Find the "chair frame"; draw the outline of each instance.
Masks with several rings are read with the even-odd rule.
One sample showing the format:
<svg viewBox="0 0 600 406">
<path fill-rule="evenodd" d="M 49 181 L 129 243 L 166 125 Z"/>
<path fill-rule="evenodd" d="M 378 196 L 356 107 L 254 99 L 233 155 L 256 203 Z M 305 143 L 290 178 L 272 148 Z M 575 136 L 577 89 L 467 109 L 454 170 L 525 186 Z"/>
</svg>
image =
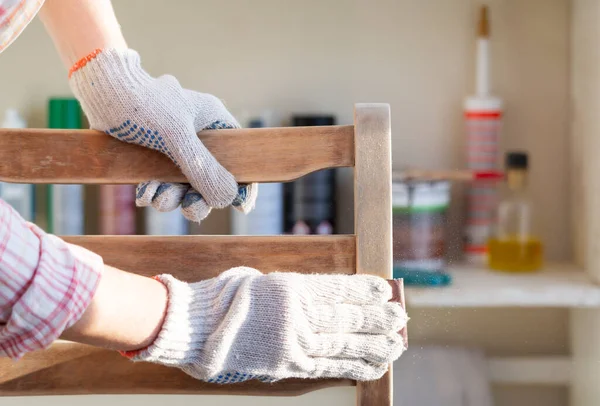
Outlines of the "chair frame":
<svg viewBox="0 0 600 406">
<path fill-rule="evenodd" d="M 378 275 L 387 279 L 392 278 L 391 150 L 390 109 L 388 104 L 356 104 L 353 126 L 302 127 L 205 131 L 199 135 L 209 150 L 241 182 L 286 182 L 320 169 L 354 166 L 354 195 L 355 231 L 354 235 L 304 236 L 66 236 L 65 241 L 83 246 L 103 256 L 105 263 L 127 271 L 149 276 L 163 269 L 186 281 L 195 281 L 212 277 L 233 266 L 245 265 L 255 267 L 264 272 L 283 271 Z M 227 394 L 284 396 L 297 395 L 332 386 L 357 386 L 357 406 L 392 406 L 392 368 L 379 381 L 357 382 L 345 379 L 300 380 L 290 379 L 271 384 L 254 381 L 228 385 L 211 384 L 195 380 L 178 370 L 150 363 L 132 363 L 114 352 L 69 342 L 59 341 L 46 350 L 28 354 L 20 361 L 0 360 L 0 396 L 87 394 Z M 7 182 L 40 183 L 133 184 L 150 179 L 185 183 L 185 179 L 173 163 L 158 152 L 123 143 L 95 130 L 17 130 L 1 129 L 0 134 L 0 180 Z M 239 153 L 241 148 L 255 153 Z M 403 296 L 401 285 L 399 301 Z"/>
</svg>

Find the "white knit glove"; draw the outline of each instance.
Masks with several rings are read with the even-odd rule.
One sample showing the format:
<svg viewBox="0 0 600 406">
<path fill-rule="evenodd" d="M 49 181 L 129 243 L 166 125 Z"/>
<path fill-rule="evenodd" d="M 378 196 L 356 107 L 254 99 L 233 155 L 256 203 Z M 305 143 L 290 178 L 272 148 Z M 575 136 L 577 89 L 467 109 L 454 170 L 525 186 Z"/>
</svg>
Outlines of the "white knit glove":
<svg viewBox="0 0 600 406">
<path fill-rule="evenodd" d="M 142 69 L 138 53 L 132 50 L 107 49 L 93 53 L 72 72 L 70 79 L 71 88 L 80 102 L 92 128 L 103 131 L 120 140 L 160 151 L 177 164 L 192 186 L 154 181 L 142 183 L 138 186 L 136 203 L 140 206 L 151 205 L 161 211 L 171 211 L 181 204 L 184 214 L 188 219 L 198 222 L 207 216 L 211 208 L 223 208 L 235 202 L 238 209 L 247 212 L 253 207 L 256 196 L 256 186 L 242 186 L 238 196 L 238 186 L 233 176 L 219 164 L 198 138 L 196 133 L 205 129 L 236 128 L 240 126 L 220 100 L 211 95 L 183 89 L 175 78 L 169 75 L 153 78 Z"/>
<path fill-rule="evenodd" d="M 405 348 L 399 332 L 406 324 L 408 318 L 399 303 L 389 302 L 392 296 L 391 288 L 384 279 L 367 275 L 306 275 L 294 273 L 273 273 L 264 275 L 252 268 L 240 267 L 229 270 L 214 279 L 188 284 L 167 275 L 157 277 L 168 287 L 168 307 L 164 324 L 155 341 L 150 347 L 127 355 L 136 361 L 149 361 L 179 368 L 195 378 L 215 383 L 230 383 L 253 379 L 272 381 L 290 377 L 303 378 L 337 377 L 358 380 L 372 380 L 380 378 L 388 368 L 388 364 L 398 358 Z"/>
</svg>

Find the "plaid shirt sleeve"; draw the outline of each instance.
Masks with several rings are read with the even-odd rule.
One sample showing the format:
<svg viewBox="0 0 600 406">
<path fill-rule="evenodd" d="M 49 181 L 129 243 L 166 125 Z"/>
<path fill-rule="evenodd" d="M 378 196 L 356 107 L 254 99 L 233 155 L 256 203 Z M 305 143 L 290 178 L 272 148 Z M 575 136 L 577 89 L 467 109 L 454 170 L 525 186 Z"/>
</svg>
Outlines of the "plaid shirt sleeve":
<svg viewBox="0 0 600 406">
<path fill-rule="evenodd" d="M 44 3 L 44 0 L 0 0 L 0 52 L 7 48 L 22 32 L 33 19 Z"/>
<path fill-rule="evenodd" d="M 0 200 L 0 356 L 6 356 L 17 359 L 27 352 L 45 348 L 58 338 L 65 329 L 71 326 L 80 318 L 91 301 L 100 280 L 103 264 L 101 257 L 80 247 L 68 244 L 57 237 L 46 233 L 34 225 L 23 220 L 21 216 L 4 201 Z"/>
</svg>

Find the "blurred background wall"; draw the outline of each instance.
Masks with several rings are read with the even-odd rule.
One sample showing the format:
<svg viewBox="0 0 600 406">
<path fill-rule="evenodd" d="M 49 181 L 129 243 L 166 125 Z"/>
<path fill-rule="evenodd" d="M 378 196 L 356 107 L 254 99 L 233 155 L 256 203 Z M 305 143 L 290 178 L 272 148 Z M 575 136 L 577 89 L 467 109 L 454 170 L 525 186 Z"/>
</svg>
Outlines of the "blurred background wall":
<svg viewBox="0 0 600 406">
<path fill-rule="evenodd" d="M 337 115 L 339 125 L 352 123 L 352 107 L 355 102 L 386 102 L 392 105 L 393 167 L 459 168 L 464 166 L 463 98 L 474 90 L 475 25 L 478 1 L 467 0 L 113 0 L 115 8 L 129 46 L 139 51 L 145 68 L 153 75 L 172 74 L 186 87 L 220 96 L 235 115 L 256 114 L 271 108 L 283 125 L 292 113 L 329 113 Z M 565 261 L 571 259 L 569 217 L 568 77 L 570 0 L 490 0 L 492 24 L 493 80 L 495 92 L 506 101 L 502 147 L 528 149 L 531 161 L 531 194 L 538 211 L 534 230 L 543 237 L 549 260 Z M 465 310 L 441 309 L 412 311 L 411 334 L 412 341 L 482 345 L 491 355 L 568 354 L 567 312 L 551 309 L 529 310 Z M 40 22 L 36 20 L 0 58 L 0 112 L 12 106 L 24 112 L 31 127 L 45 127 L 47 97 L 70 94 L 66 73 Z M 566 405 L 567 388 L 495 387 L 497 405 Z M 251 400 L 248 405 L 353 404 L 353 389 L 333 389 L 298 399 Z M 213 213 L 203 232 L 226 232 L 229 225 L 227 212 Z M 352 231 L 351 198 L 339 204 L 341 231 Z M 168 400 L 161 397 L 118 397 L 118 405 L 161 404 Z M 211 403 L 216 400 L 181 397 L 168 399 L 171 404 Z M 351 186 L 351 171 L 341 171 L 341 195 L 347 196 Z M 52 405 L 75 405 L 83 400 L 76 398 L 50 400 Z M 455 225 L 459 221 L 463 203 L 458 198 L 453 207 Z M 11 405 L 42 404 L 36 399 L 11 400 Z M 239 404 L 240 398 L 230 398 L 222 404 Z M 104 397 L 94 400 L 98 405 L 107 401 Z M 458 231 L 454 236 L 455 243 L 461 237 Z"/>
</svg>

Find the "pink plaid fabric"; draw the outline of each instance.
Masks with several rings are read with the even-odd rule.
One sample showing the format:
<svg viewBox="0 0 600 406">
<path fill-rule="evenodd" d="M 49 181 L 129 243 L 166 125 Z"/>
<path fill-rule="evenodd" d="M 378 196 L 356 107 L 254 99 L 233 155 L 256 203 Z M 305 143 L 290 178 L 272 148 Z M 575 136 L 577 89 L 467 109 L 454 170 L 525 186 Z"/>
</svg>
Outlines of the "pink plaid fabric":
<svg viewBox="0 0 600 406">
<path fill-rule="evenodd" d="M 44 0 L 0 0 L 0 52 L 7 48 L 22 32 L 33 19 L 44 3 Z"/>
<path fill-rule="evenodd" d="M 6 356 L 17 359 L 27 352 L 45 348 L 58 338 L 65 329 L 71 326 L 80 318 L 91 301 L 98 284 L 103 267 L 103 261 L 101 257 L 80 247 L 69 244 L 57 237 L 46 233 L 36 226 L 23 220 L 21 216 L 4 201 L 0 200 L 0 356 Z"/>
</svg>

